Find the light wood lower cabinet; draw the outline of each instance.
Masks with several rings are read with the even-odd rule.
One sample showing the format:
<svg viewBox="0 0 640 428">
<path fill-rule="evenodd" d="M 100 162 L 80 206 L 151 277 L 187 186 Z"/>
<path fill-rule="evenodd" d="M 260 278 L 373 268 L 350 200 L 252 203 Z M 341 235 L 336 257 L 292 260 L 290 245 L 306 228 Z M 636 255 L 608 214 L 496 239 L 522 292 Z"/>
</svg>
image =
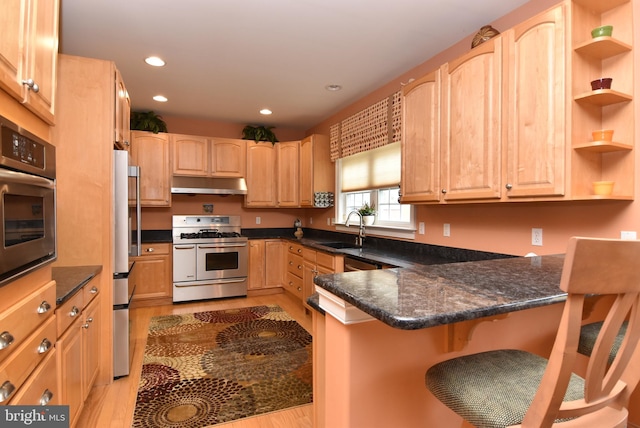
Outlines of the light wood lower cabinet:
<svg viewBox="0 0 640 428">
<path fill-rule="evenodd" d="M 2 303 L 11 302 L 0 315 L 0 405 L 11 404 L 15 402 L 22 402 L 24 396 L 33 383 L 33 372 L 41 369 L 55 349 L 57 320 L 54 314 L 56 295 L 55 281 L 50 281 L 25 296 L 18 291 L 21 285 L 29 286 L 29 277 L 25 277 L 7 285 L 0 292 Z M 57 374 L 52 382 L 47 382 L 47 386 L 57 395 Z"/>
<path fill-rule="evenodd" d="M 312 309 L 307 302 L 308 298 L 315 292 L 314 278 L 318 275 L 329 274 L 343 271 L 343 255 L 334 255 L 315 250 L 308 247 L 303 247 L 303 264 L 302 287 L 301 297 L 303 305 L 310 310 Z"/>
<path fill-rule="evenodd" d="M 142 305 L 150 303 L 157 304 L 169 304 L 172 300 L 172 243 L 146 243 L 142 245 L 141 256 L 131 258 L 135 263 L 130 280 L 134 281 L 136 286 L 133 298 L 134 306 Z"/>
<path fill-rule="evenodd" d="M 278 287 L 282 287 L 283 282 L 284 262 L 284 251 L 283 242 L 279 239 L 255 239 L 249 241 L 249 281 L 248 290 L 255 290 L 273 289 Z"/>
<path fill-rule="evenodd" d="M 100 304 L 101 297 L 97 288 L 99 283 L 98 276 L 93 279 L 73 296 L 63 304 L 56 309 L 56 319 L 58 338 L 56 345 L 58 356 L 58 373 L 60 381 L 60 404 L 69 405 L 70 427 L 74 426 L 98 374 L 101 355 L 101 342 L 100 329 L 101 325 Z"/>
</svg>

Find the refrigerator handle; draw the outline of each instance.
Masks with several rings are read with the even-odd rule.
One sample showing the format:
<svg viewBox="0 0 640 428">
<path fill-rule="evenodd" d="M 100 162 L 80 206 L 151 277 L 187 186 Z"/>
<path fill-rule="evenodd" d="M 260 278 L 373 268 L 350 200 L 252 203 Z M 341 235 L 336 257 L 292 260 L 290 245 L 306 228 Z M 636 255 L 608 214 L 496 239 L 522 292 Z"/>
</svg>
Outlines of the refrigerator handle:
<svg viewBox="0 0 640 428">
<path fill-rule="evenodd" d="M 140 166 L 129 166 L 129 177 L 135 177 L 136 185 L 136 229 L 137 239 L 136 252 L 137 252 L 136 256 L 141 256 L 141 249 L 142 245 L 141 234 L 141 207 L 140 184 Z"/>
</svg>

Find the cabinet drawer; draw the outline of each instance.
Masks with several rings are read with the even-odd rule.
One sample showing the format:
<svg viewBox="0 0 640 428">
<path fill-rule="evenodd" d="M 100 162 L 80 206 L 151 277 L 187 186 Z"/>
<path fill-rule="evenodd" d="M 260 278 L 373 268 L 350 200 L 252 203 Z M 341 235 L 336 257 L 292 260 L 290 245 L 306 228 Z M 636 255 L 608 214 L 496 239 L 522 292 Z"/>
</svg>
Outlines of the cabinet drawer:
<svg viewBox="0 0 640 428">
<path fill-rule="evenodd" d="M 0 394 L 0 404 L 3 404 L 14 397 L 13 396 L 40 362 L 54 349 L 54 345 L 56 341 L 56 326 L 55 317 L 51 317 L 38 329 L 0 365 L 0 385 L 4 389 Z"/>
<path fill-rule="evenodd" d="M 84 286 L 82 291 L 83 297 L 83 307 L 86 307 L 99 293 L 100 289 L 98 280 L 94 277 L 89 283 Z"/>
<path fill-rule="evenodd" d="M 141 257 L 147 256 L 162 255 L 169 255 L 171 251 L 171 244 L 167 243 L 148 243 L 142 244 L 141 253 Z"/>
<path fill-rule="evenodd" d="M 311 264 L 316 264 L 316 255 L 317 251 L 307 247 L 303 247 L 303 256 L 304 260 L 313 263 Z"/>
<path fill-rule="evenodd" d="M 303 246 L 299 244 L 289 242 L 289 243 L 285 244 L 287 245 L 287 251 L 291 254 L 299 255 L 302 256 L 303 250 Z"/>
<path fill-rule="evenodd" d="M 17 349 L 32 332 L 45 320 L 54 314 L 56 298 L 56 285 L 55 281 L 51 281 L 27 297 L 0 316 L 0 363 L 6 359 L 14 349 Z"/>
<path fill-rule="evenodd" d="M 303 282 L 302 278 L 295 275 L 289 272 L 288 271 L 286 279 L 286 289 L 297 295 L 302 296 L 302 292 Z"/>
<path fill-rule="evenodd" d="M 60 392 L 57 371 L 57 351 L 54 347 L 46 356 L 40 365 L 33 372 L 9 403 L 11 405 L 60 405 Z"/>
<path fill-rule="evenodd" d="M 60 337 L 73 321 L 79 318 L 84 304 L 84 296 L 82 291 L 79 291 L 66 302 L 56 309 L 57 327 L 57 337 Z"/>
<path fill-rule="evenodd" d="M 335 270 L 335 257 L 332 255 L 325 253 L 321 252 L 317 252 L 316 257 L 316 265 L 321 266 L 333 271 Z"/>
<path fill-rule="evenodd" d="M 300 256 L 290 253 L 287 258 L 287 271 L 292 274 L 300 277 L 301 279 L 303 272 L 303 260 L 302 256 Z"/>
</svg>

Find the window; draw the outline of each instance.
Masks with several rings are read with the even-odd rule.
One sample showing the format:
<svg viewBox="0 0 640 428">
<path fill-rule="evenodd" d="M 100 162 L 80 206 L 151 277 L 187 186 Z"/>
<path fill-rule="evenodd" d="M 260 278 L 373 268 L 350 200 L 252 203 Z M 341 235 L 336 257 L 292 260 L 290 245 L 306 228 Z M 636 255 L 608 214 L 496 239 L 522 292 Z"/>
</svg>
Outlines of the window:
<svg viewBox="0 0 640 428">
<path fill-rule="evenodd" d="M 413 231 L 414 227 L 413 209 L 411 205 L 402 204 L 398 203 L 401 162 L 400 153 L 400 143 L 394 143 L 379 148 L 363 152 L 340 159 L 337 170 L 340 192 L 337 199 L 338 217 L 338 223 L 344 223 L 349 213 L 360 209 L 365 203 L 375 206 L 376 210 L 375 222 L 372 227 L 381 229 L 376 230 L 376 234 L 386 235 L 384 229 L 399 229 Z"/>
</svg>

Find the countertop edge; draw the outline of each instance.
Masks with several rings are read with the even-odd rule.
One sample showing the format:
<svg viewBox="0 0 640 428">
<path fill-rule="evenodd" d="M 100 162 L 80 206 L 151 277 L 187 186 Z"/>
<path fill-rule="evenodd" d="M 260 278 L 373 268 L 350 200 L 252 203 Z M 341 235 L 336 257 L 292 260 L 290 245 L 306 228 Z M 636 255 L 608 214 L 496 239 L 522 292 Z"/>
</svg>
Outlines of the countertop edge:
<svg viewBox="0 0 640 428">
<path fill-rule="evenodd" d="M 57 266 L 52 268 L 52 279 L 56 281 L 56 305 L 60 306 L 79 291 L 85 285 L 101 272 L 103 268 L 101 265 L 87 265 L 83 266 Z"/>
</svg>

